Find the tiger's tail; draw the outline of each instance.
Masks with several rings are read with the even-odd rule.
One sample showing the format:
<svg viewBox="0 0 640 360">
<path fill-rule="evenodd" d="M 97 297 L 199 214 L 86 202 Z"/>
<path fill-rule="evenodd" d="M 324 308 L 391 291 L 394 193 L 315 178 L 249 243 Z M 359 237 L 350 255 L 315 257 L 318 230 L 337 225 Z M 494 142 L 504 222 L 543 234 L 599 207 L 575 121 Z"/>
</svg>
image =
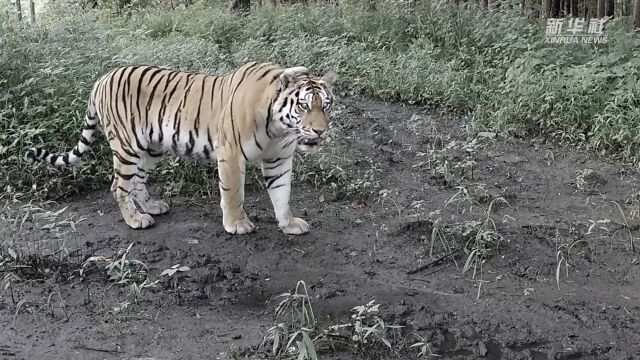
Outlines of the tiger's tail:
<svg viewBox="0 0 640 360">
<path fill-rule="evenodd" d="M 72 165 L 78 163 L 83 155 L 90 150 L 90 145 L 93 140 L 93 136 L 99 123 L 99 120 L 94 101 L 91 99 L 87 108 L 84 125 L 80 139 L 77 145 L 72 150 L 65 154 L 58 154 L 50 153 L 48 150 L 40 148 L 29 148 L 25 154 L 24 159 L 29 162 L 33 163 L 37 161 L 47 162 L 56 167 L 60 167 Z"/>
</svg>

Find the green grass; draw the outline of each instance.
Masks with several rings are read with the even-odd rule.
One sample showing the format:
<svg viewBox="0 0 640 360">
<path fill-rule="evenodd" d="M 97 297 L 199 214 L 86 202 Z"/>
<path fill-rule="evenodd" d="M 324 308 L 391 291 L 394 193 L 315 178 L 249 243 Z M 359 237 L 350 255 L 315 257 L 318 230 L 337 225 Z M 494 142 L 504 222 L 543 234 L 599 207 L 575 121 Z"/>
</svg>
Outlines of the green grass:
<svg viewBox="0 0 640 360">
<path fill-rule="evenodd" d="M 285 65 L 305 65 L 319 73 L 333 68 L 339 75 L 339 95 L 357 93 L 384 99 L 435 106 L 468 115 L 471 130 L 491 129 L 518 136 L 531 129 L 553 135 L 572 144 L 588 146 L 599 153 L 636 164 L 640 159 L 640 38 L 627 31 L 627 25 L 619 19 L 607 24 L 608 44 L 598 45 L 549 45 L 543 43 L 544 23 L 522 20 L 515 12 L 497 16 L 476 8 L 456 8 L 428 1 L 413 10 L 381 0 L 374 10 L 354 2 L 343 2 L 339 5 L 301 5 L 260 8 L 245 16 L 229 13 L 225 2 L 199 3 L 187 9 L 134 9 L 120 15 L 108 9 L 88 10 L 56 1 L 36 26 L 21 26 L 0 16 L 0 184 L 27 189 L 33 185 L 58 194 L 90 186 L 110 183 L 110 156 L 105 140 L 95 142 L 93 156 L 73 170 L 58 171 L 42 165 L 35 171 L 22 161 L 23 152 L 30 146 L 45 146 L 51 150 L 68 150 L 77 142 L 86 100 L 94 80 L 106 70 L 123 64 L 144 63 L 215 73 L 226 72 L 249 60 L 275 61 Z M 209 183 L 214 170 L 211 165 L 182 164 L 176 168 L 165 164 L 157 177 L 171 180 L 178 192 Z M 312 164 L 306 173 L 315 172 Z"/>
</svg>

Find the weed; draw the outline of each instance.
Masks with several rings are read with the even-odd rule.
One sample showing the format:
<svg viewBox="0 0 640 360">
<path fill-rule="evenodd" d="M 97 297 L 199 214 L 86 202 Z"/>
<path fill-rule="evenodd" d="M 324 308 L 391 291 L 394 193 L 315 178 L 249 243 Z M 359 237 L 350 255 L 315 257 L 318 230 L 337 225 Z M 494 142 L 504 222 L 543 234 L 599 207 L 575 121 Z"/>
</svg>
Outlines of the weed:
<svg viewBox="0 0 640 360">
<path fill-rule="evenodd" d="M 338 200 L 351 197 L 367 198 L 377 193 L 380 189 L 380 183 L 377 179 L 381 171 L 375 168 L 371 168 L 364 171 L 358 170 L 357 167 L 352 167 L 352 161 L 346 159 L 345 155 L 339 156 L 333 153 L 335 149 L 328 152 L 323 152 L 304 154 L 298 154 L 296 164 L 296 180 L 309 183 L 318 189 L 330 191 L 334 198 Z M 344 169 L 350 169 L 348 172 Z"/>
<path fill-rule="evenodd" d="M 396 351 L 400 336 L 399 331 L 402 326 L 389 325 L 384 322 L 379 310 L 380 304 L 376 304 L 374 299 L 365 305 L 353 307 L 349 322 L 341 324 L 330 325 L 321 330 L 317 329 L 316 317 L 312 307 L 306 285 L 304 281 L 298 281 L 293 292 L 284 293 L 278 296 L 283 298 L 278 304 L 275 310 L 276 316 L 276 324 L 268 329 L 259 348 L 263 350 L 269 349 L 269 354 L 277 359 L 306 359 L 313 360 L 318 359 L 318 349 L 321 344 L 328 343 L 333 347 L 336 342 L 352 346 L 363 352 L 373 350 L 379 343 L 388 351 Z"/>
<path fill-rule="evenodd" d="M 386 324 L 380 315 L 379 308 L 380 304 L 376 304 L 374 299 L 364 305 L 357 306 L 352 309 L 351 321 L 347 323 L 329 326 L 324 332 L 324 336 L 328 339 L 347 339 L 359 349 L 362 351 L 371 350 L 378 342 L 391 351 L 395 350 L 394 346 L 399 336 L 399 330 L 403 326 L 391 325 Z"/>
<path fill-rule="evenodd" d="M 571 240 L 565 239 L 560 237 L 559 231 L 556 231 L 556 260 L 557 264 L 556 268 L 555 277 L 558 290 L 560 290 L 560 279 L 562 267 L 564 266 L 567 278 L 569 275 L 569 267 L 571 266 L 569 262 L 574 248 L 579 244 L 587 241 L 580 239 L 575 240 Z"/>
<path fill-rule="evenodd" d="M 472 278 L 476 277 L 477 271 L 485 260 L 489 255 L 491 250 L 495 249 L 503 237 L 495 231 L 495 224 L 491 223 L 494 228 L 489 228 L 487 223 L 482 223 L 475 221 L 464 222 L 463 227 L 462 235 L 468 239 L 465 246 L 468 252 L 468 256 L 463 267 L 463 274 L 473 268 L 473 274 Z"/>
<path fill-rule="evenodd" d="M 36 310 L 36 306 L 28 301 L 27 299 L 21 299 L 16 305 L 16 307 L 12 323 L 14 327 L 18 315 L 23 309 L 28 312 L 31 313 L 36 323 L 37 324 L 39 320 L 37 311 Z"/>
<path fill-rule="evenodd" d="M 465 246 L 468 256 L 463 268 L 463 274 L 473 268 L 473 274 L 472 278 L 475 279 L 478 270 L 482 273 L 482 264 L 490 254 L 490 252 L 498 247 L 503 238 L 497 231 L 494 221 L 491 218 L 491 211 L 496 201 L 500 201 L 505 203 L 510 206 L 508 202 L 503 198 L 498 198 L 491 201 L 487 210 L 487 216 L 483 222 L 474 221 L 465 223 L 463 227 L 462 235 L 467 239 Z M 481 288 L 481 281 L 478 287 L 478 297 L 479 299 Z"/>
<path fill-rule="evenodd" d="M 129 286 L 129 293 L 134 299 L 135 303 L 139 303 L 139 301 L 142 295 L 143 291 L 153 289 L 157 287 L 158 280 L 152 282 L 147 278 L 141 283 L 132 282 Z"/>
<path fill-rule="evenodd" d="M 276 325 L 267 330 L 267 334 L 263 339 L 260 348 L 263 348 L 267 343 L 271 342 L 271 354 L 279 359 L 299 359 L 318 360 L 314 343 L 310 336 L 315 330 L 316 320 L 307 290 L 306 282 L 299 280 L 293 292 L 284 293 L 278 296 L 283 298 L 276 308 Z M 290 322 L 277 322 L 282 316 L 290 317 Z"/>
<path fill-rule="evenodd" d="M 22 281 L 22 280 L 19 276 L 14 273 L 10 271 L 8 271 L 3 278 L 2 283 L 2 289 L 5 291 L 9 290 L 11 297 L 12 302 L 15 306 L 16 302 L 16 299 L 14 291 L 13 284 Z M 6 271 L 1 267 L 0 266 L 0 270 Z"/>
<path fill-rule="evenodd" d="M 140 260 L 132 259 L 128 256 L 134 244 L 133 242 L 125 249 L 120 249 L 113 258 L 102 256 L 93 256 L 89 258 L 84 262 L 80 271 L 81 277 L 92 264 L 102 264 L 111 286 L 115 284 L 129 287 L 129 294 L 133 297 L 135 302 L 138 303 L 140 296 L 144 290 L 152 289 L 157 286 L 158 281 L 151 281 L 148 277 L 148 266 Z"/>
<path fill-rule="evenodd" d="M 576 174 L 575 184 L 576 188 L 581 191 L 584 191 L 587 186 L 587 180 L 585 180 L 585 177 L 587 177 L 594 172 L 590 169 L 583 169 L 585 170 L 580 170 L 576 171 L 577 176 Z"/>
<path fill-rule="evenodd" d="M 423 358 L 438 357 L 439 355 L 434 354 L 431 348 L 431 345 L 427 342 L 420 336 L 419 335 L 414 333 L 415 336 L 418 337 L 419 341 L 408 347 L 411 348 L 417 348 L 419 351 L 417 355 L 418 358 Z"/>
<path fill-rule="evenodd" d="M 473 199 L 469 193 L 467 187 L 463 186 L 456 186 L 457 191 L 445 204 L 446 207 L 452 204 L 456 204 L 456 212 L 459 212 L 459 207 L 462 206 L 464 210 L 468 205 L 471 212 L 474 205 L 478 204 Z"/>
<path fill-rule="evenodd" d="M 177 297 L 180 297 L 179 288 L 178 284 L 181 278 L 182 278 L 181 274 L 191 270 L 188 266 L 180 266 L 180 264 L 176 264 L 165 270 L 159 276 L 165 276 L 172 279 L 173 287 L 175 293 Z"/>
<path fill-rule="evenodd" d="M 497 231 L 495 223 L 491 217 L 491 214 L 496 202 L 503 202 L 510 206 L 504 198 L 500 197 L 491 201 L 486 212 L 486 216 L 482 221 L 474 220 L 450 225 L 439 218 L 434 221 L 428 249 L 429 257 L 434 258 L 434 250 L 436 243 L 440 244 L 445 255 L 440 257 L 435 261 L 409 273 L 415 273 L 450 257 L 458 267 L 454 255 L 459 251 L 464 250 L 467 255 L 462 271 L 463 275 L 472 269 L 472 280 L 482 273 L 482 265 L 498 248 L 503 239 L 502 235 Z M 465 187 L 458 187 L 458 191 L 446 204 L 465 201 L 475 203 L 468 194 Z M 478 294 L 479 299 L 483 280 L 479 279 Z M 456 246 L 454 242 L 463 242 Z"/>
<path fill-rule="evenodd" d="M 301 327 L 312 328 L 316 326 L 316 321 L 307 290 L 306 283 L 303 281 L 299 281 L 296 285 L 296 287 L 293 293 L 284 293 L 278 296 L 285 298 L 276 306 L 276 319 L 288 312 L 291 316 L 291 322 L 298 325 Z"/>
<path fill-rule="evenodd" d="M 109 324 L 112 326 L 116 326 L 121 323 L 121 319 L 120 314 L 124 313 L 128 310 L 131 305 L 131 301 L 126 300 L 113 307 L 104 314 L 104 322 Z"/>
<path fill-rule="evenodd" d="M 449 225 L 443 222 L 441 218 L 437 218 L 433 223 L 433 225 L 430 243 L 429 251 L 429 255 L 432 259 L 434 256 L 434 246 L 436 239 L 439 240 L 446 254 L 452 254 L 454 250 L 450 244 L 447 236 L 453 232 Z M 457 265 L 455 258 L 453 258 L 454 263 Z"/>
<path fill-rule="evenodd" d="M 624 203 L 630 207 L 629 214 L 629 219 L 632 220 L 639 219 L 640 217 L 640 192 L 638 191 L 634 191 L 633 193 L 629 195 L 625 201 L 626 202 Z"/>
<path fill-rule="evenodd" d="M 560 227 L 556 227 L 555 232 L 555 244 L 556 260 L 555 279 L 558 290 L 560 290 L 560 282 L 563 269 L 565 273 L 565 277 L 569 277 L 569 269 L 573 263 L 572 259 L 577 255 L 582 255 L 586 252 L 591 253 L 595 252 L 592 241 L 590 240 L 601 230 L 600 239 L 613 239 L 618 232 L 623 231 L 629 231 L 628 225 L 624 225 L 612 234 L 609 225 L 613 222 L 608 219 L 595 220 L 590 220 L 586 232 L 579 231 L 575 223 L 567 220 L 568 225 L 562 232 Z"/>
<path fill-rule="evenodd" d="M 165 275 L 169 277 L 171 277 L 178 272 L 185 272 L 190 270 L 191 269 L 187 266 L 180 266 L 180 264 L 177 264 L 168 269 L 166 269 L 159 275 L 161 276 Z"/>
<path fill-rule="evenodd" d="M 54 206 L 54 202 L 43 202 L 36 206 L 33 199 L 26 204 L 22 203 L 25 197 L 23 193 L 15 192 L 13 187 L 6 187 L 4 192 L 0 194 L 0 199 L 5 201 L 0 208 L 0 233 L 3 239 L 0 243 L 0 271 L 3 275 L 1 284 L 1 290 L 9 292 L 13 305 L 19 303 L 19 292 L 15 291 L 16 284 L 20 282 L 48 282 L 51 277 L 62 283 L 74 278 L 73 271 L 79 263 L 78 258 L 71 256 L 66 246 L 70 233 L 75 232 L 75 224 L 84 219 L 76 220 L 74 215 L 66 213 L 67 208 L 62 208 L 54 211 L 45 209 Z M 62 304 L 61 296 L 57 294 L 60 299 L 57 303 Z M 51 304 L 51 295 L 46 303 Z"/>
<path fill-rule="evenodd" d="M 619 203 L 615 201 L 611 201 L 616 207 L 624 222 L 624 230 L 625 228 L 628 233 L 629 239 L 629 248 L 631 252 L 635 252 L 635 247 L 634 238 L 626 216 Z"/>
<path fill-rule="evenodd" d="M 58 286 L 53 286 L 56 290 L 50 294 L 48 298 L 45 306 L 49 315 L 53 318 L 55 315 L 56 302 L 58 305 L 58 307 L 62 312 L 67 322 L 70 319 L 66 310 L 66 306 L 61 294 Z M 57 294 L 57 301 L 52 299 Z"/>
<path fill-rule="evenodd" d="M 379 304 L 375 304 L 375 299 L 362 306 L 357 306 L 353 308 L 354 313 L 352 316 L 354 327 L 354 334 L 352 339 L 360 344 L 360 346 L 364 346 L 368 341 L 369 338 L 372 343 L 378 340 L 391 349 L 391 342 L 386 337 L 386 333 L 387 329 L 398 329 L 402 326 L 397 326 L 385 325 L 384 321 L 378 316 L 379 312 Z"/>
<path fill-rule="evenodd" d="M 132 243 L 125 249 L 120 249 L 116 255 L 120 259 L 112 260 L 108 259 L 105 267 L 109 280 L 117 284 L 122 284 L 126 285 L 146 277 L 147 273 L 147 265 L 138 260 L 128 258 L 128 255 L 134 243 Z"/>
</svg>

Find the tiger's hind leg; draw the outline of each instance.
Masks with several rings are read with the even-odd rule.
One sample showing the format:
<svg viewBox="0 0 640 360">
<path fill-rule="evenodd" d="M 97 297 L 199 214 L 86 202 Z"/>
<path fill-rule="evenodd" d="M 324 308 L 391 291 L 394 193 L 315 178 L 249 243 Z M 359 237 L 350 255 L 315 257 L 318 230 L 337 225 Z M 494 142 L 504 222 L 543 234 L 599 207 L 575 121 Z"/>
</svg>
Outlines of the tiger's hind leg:
<svg viewBox="0 0 640 360">
<path fill-rule="evenodd" d="M 161 200 L 153 200 L 147 190 L 146 183 L 151 172 L 155 167 L 160 158 L 149 155 L 145 156 L 141 156 L 140 162 L 137 167 L 137 173 L 135 178 L 134 199 L 143 212 L 152 215 L 159 215 L 167 213 L 169 210 L 169 205 L 165 202 Z"/>
<path fill-rule="evenodd" d="M 122 158 L 122 156 L 117 154 L 116 150 L 114 150 L 114 178 L 112 186 L 113 194 L 119 207 L 124 220 L 126 224 L 135 229 L 141 229 L 149 227 L 154 224 L 154 219 L 150 214 L 142 213 L 136 205 L 136 181 L 138 164 L 136 160 L 130 160 Z"/>
<path fill-rule="evenodd" d="M 112 143 L 114 167 L 114 178 L 111 189 L 120 209 L 125 222 L 131 227 L 136 229 L 149 227 L 155 223 L 152 215 L 158 215 L 166 213 L 169 209 L 168 204 L 162 201 L 152 199 L 146 187 L 146 182 L 150 173 L 154 168 L 159 158 L 151 156 L 145 152 L 139 151 L 134 155 L 130 152 L 125 152 L 128 156 L 124 157 L 118 149 L 117 143 Z"/>
</svg>

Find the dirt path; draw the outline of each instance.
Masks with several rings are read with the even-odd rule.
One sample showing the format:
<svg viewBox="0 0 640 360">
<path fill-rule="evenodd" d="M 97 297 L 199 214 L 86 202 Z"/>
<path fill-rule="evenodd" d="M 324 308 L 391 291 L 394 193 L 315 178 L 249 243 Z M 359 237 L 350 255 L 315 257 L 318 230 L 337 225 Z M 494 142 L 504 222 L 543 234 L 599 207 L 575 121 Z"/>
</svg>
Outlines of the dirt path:
<svg viewBox="0 0 640 360">
<path fill-rule="evenodd" d="M 5 242 L 25 254 L 53 251 L 55 256 L 65 255 L 66 263 L 32 260 L 30 268 L 13 269 L 24 279 L 0 294 L 0 359 L 129 359 L 136 358 L 175 359 L 226 358 L 235 351 L 249 355 L 272 324 L 279 294 L 292 289 L 298 280 L 306 281 L 320 325 L 344 323 L 354 307 L 375 299 L 386 323 L 404 325 L 400 352 L 355 351 L 350 344 L 320 355 L 324 359 L 416 358 L 417 349 L 407 349 L 420 335 L 444 359 L 631 359 L 640 357 L 640 270 L 637 253 L 630 251 L 630 236 L 638 237 L 638 175 L 586 154 L 545 143 L 544 139 L 504 140 L 487 133 L 468 139 L 462 121 L 431 116 L 421 108 L 349 99 L 338 113 L 339 131 L 331 148 L 325 148 L 323 160 L 337 161 L 353 194 L 346 197 L 326 186 L 319 191 L 307 183 L 296 184 L 291 206 L 313 224 L 311 234 L 298 237 L 285 236 L 276 231 L 266 191 L 248 188 L 247 211 L 259 228 L 250 236 L 229 236 L 222 230 L 218 200 L 174 198 L 171 213 L 156 219 L 156 227 L 139 232 L 125 226 L 107 189 L 47 209 L 52 211 L 69 206 L 57 219 L 79 220 L 74 231 L 64 224 L 45 230 L 27 220 L 18 234 L 8 225 L 4 231 Z M 88 256 L 110 256 L 134 242 L 129 257 L 147 263 L 151 279 L 159 279 L 158 288 L 142 291 L 136 304 L 128 288 L 110 284 L 100 270 L 90 270 L 82 277 L 77 270 Z M 159 273 L 177 263 L 189 267 L 177 286 Z M 486 255 L 481 265 L 462 273 L 470 251 Z M 368 179 L 380 183 L 375 195 L 364 200 L 358 194 Z M 309 166 L 306 178 L 331 179 L 325 171 Z M 429 267 L 414 274 L 406 273 L 421 266 Z"/>
</svg>

